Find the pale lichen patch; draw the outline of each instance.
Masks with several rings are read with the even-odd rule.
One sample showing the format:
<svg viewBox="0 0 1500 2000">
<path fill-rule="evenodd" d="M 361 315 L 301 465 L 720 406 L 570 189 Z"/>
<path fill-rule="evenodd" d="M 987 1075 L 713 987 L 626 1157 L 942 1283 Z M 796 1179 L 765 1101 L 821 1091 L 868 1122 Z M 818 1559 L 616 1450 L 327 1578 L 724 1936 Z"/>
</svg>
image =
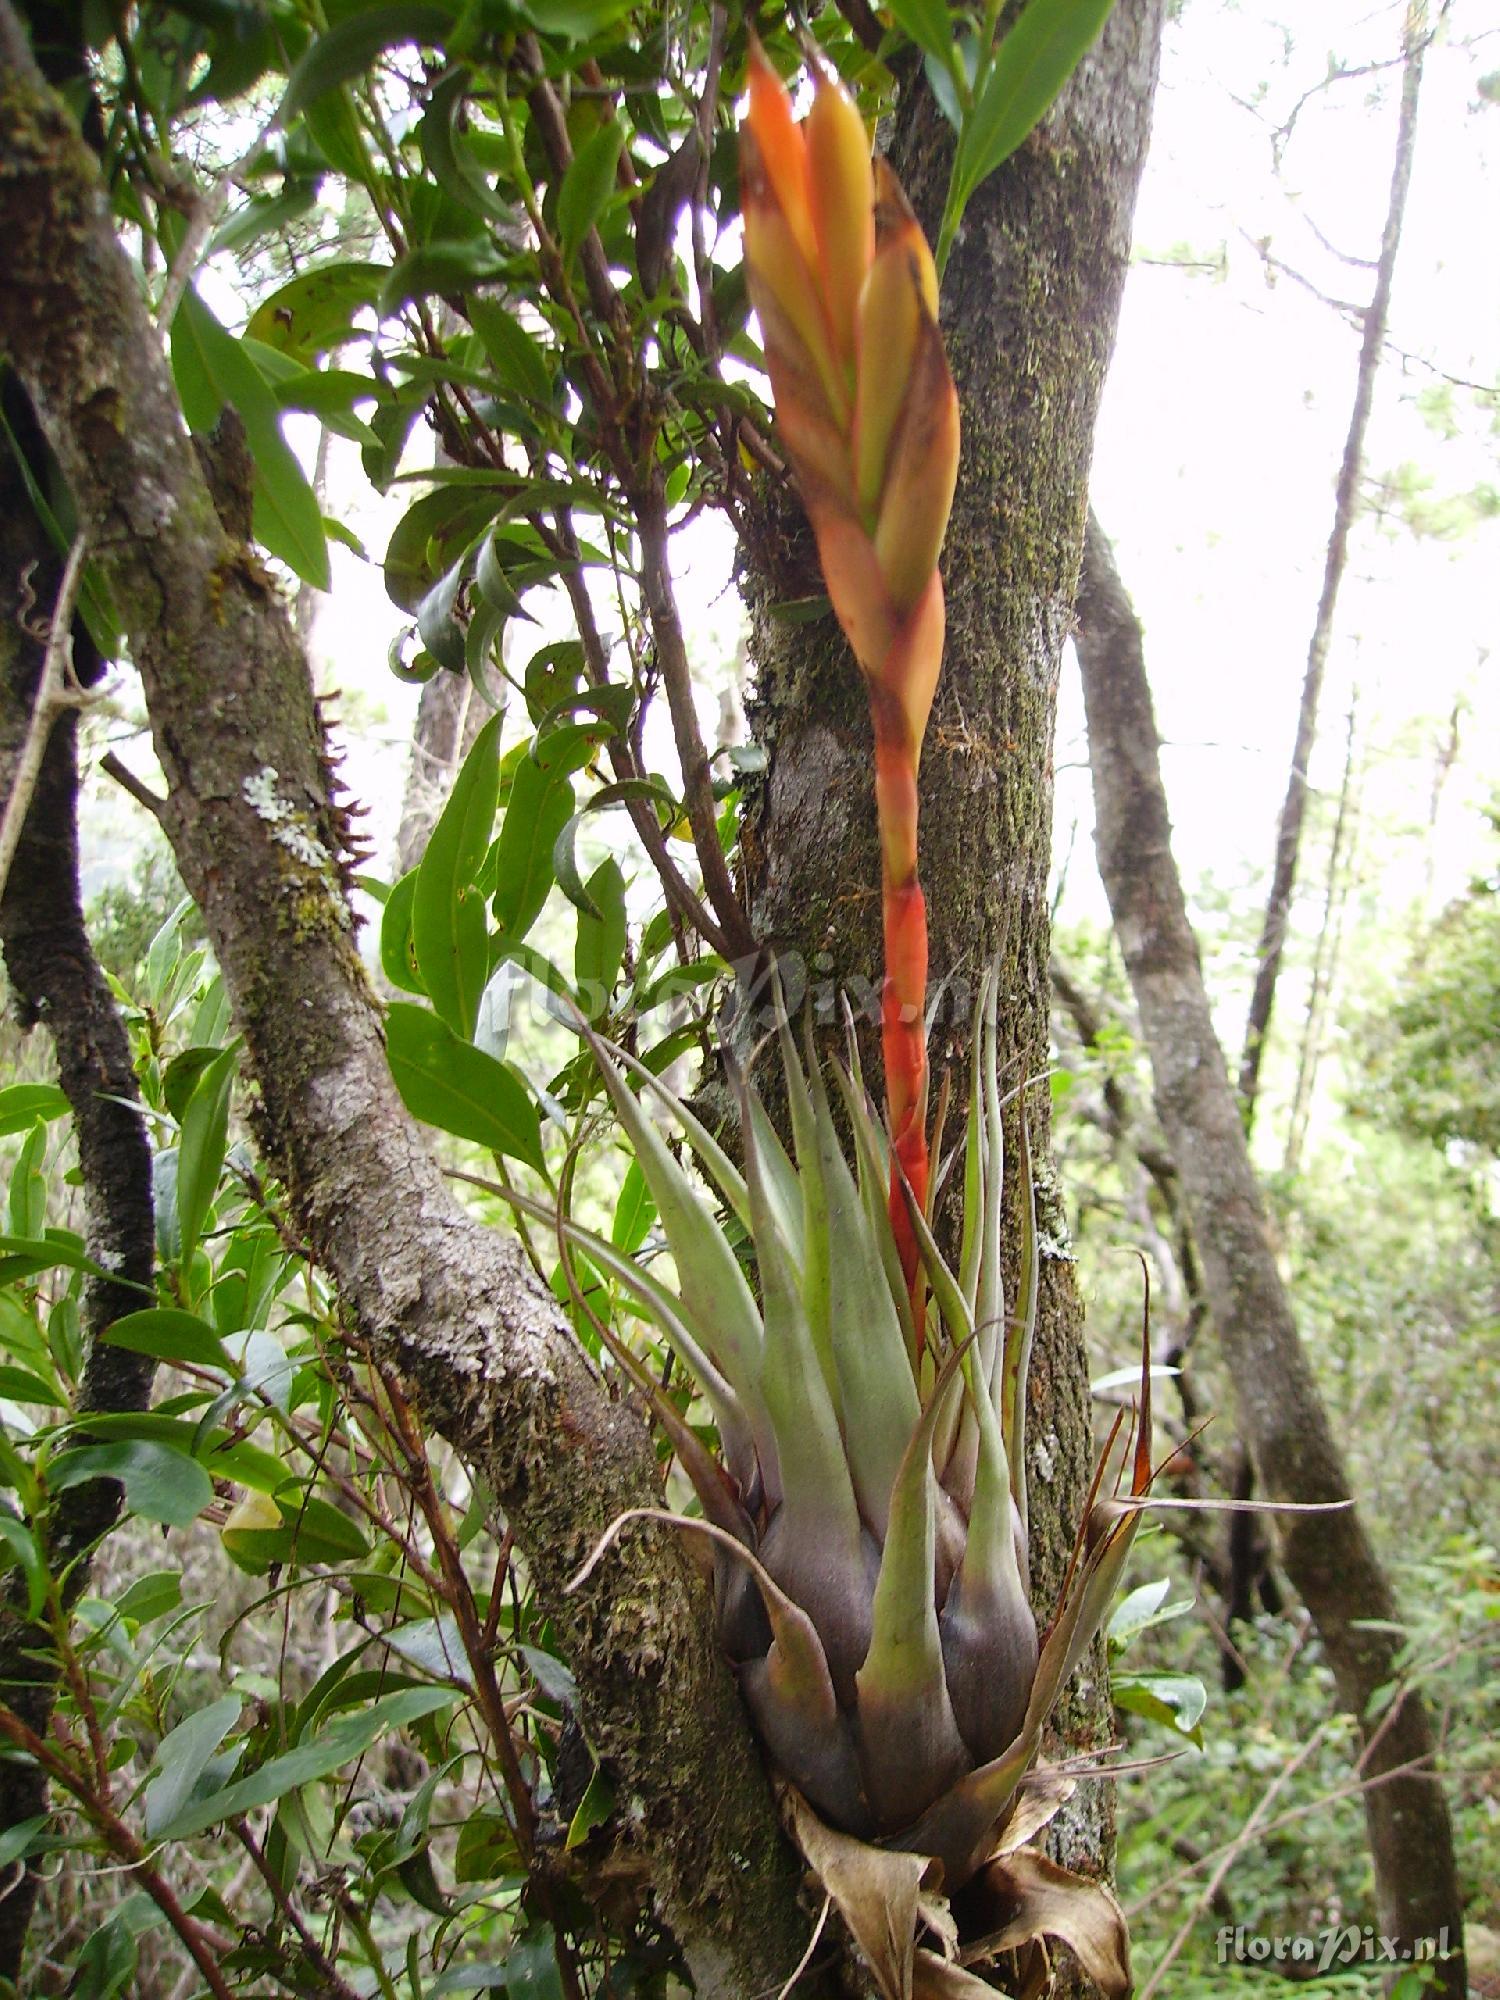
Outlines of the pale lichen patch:
<svg viewBox="0 0 1500 2000">
<path fill-rule="evenodd" d="M 344 897 L 335 860 L 318 834 L 312 816 L 279 792 L 279 771 L 267 763 L 242 781 L 242 795 L 253 812 L 267 825 L 274 840 L 301 865 L 313 871 L 334 893 L 334 904 L 344 928 L 352 927 L 352 917 Z"/>
</svg>

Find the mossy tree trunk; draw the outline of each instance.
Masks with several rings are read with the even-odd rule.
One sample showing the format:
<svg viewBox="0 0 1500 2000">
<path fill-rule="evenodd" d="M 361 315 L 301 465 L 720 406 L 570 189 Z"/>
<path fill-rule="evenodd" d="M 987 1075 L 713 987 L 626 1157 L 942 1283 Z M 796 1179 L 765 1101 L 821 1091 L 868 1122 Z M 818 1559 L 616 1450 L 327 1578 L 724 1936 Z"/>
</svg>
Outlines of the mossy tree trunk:
<svg viewBox="0 0 1500 2000">
<path fill-rule="evenodd" d="M 1134 199 L 1147 144 L 1161 24 L 1159 0 L 1124 0 L 1047 122 L 973 200 L 944 277 L 941 312 L 964 419 L 959 486 L 942 564 L 948 605 L 948 647 L 921 768 L 922 857 L 937 1008 L 930 1048 L 934 1085 L 949 1070 L 958 1125 L 972 995 L 988 960 L 1002 964 L 1000 1049 L 1013 1077 L 1041 1075 L 1049 1059 L 1049 874 L 1055 696 L 1078 573 L 1093 430 L 1127 263 Z M 747 565 L 759 690 L 752 721 L 769 759 L 745 837 L 754 927 L 819 999 L 842 987 L 858 1004 L 879 992 L 880 903 L 869 718 L 855 662 L 830 617 L 812 624 L 790 621 L 777 608 L 820 590 L 815 555 L 794 500 L 776 494 Z M 1070 1550 L 1094 1456 L 1079 1298 L 1051 1162 L 1046 1090 L 1027 1092 L 1044 1254 L 1040 1316 L 1031 1387 L 1034 1591 L 1041 1608 L 1051 1604 Z M 892 159 L 932 235 L 946 184 L 952 136 L 919 76 L 906 91 L 896 122 Z M 1058 1825 L 1058 1859 L 1088 1873 L 1108 1865 L 1112 1829 L 1108 1787 L 1087 1785 Z M 1110 1723 L 1097 1656 L 1060 1713 L 1061 1736 L 1074 1749 L 1105 1740 Z"/>
</svg>

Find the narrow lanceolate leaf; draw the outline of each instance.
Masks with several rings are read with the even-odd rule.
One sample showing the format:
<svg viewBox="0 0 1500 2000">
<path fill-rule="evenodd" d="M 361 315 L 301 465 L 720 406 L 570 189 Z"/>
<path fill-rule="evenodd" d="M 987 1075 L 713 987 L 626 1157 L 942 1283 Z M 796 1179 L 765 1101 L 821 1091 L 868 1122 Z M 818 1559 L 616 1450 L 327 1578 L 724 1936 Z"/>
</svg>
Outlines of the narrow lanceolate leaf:
<svg viewBox="0 0 1500 2000">
<path fill-rule="evenodd" d="M 721 1370 L 708 1358 L 703 1341 L 713 1341 L 713 1328 L 690 1332 L 685 1305 L 644 1267 L 614 1245 L 564 1213 L 560 1223 L 555 1209 L 514 1188 L 498 1190 L 516 1209 L 551 1229 L 560 1227 L 569 1244 L 581 1249 L 603 1274 L 615 1281 L 664 1335 L 693 1378 L 713 1414 L 727 1463 L 743 1488 L 749 1485 L 754 1469 L 754 1442 L 744 1408 Z"/>
<path fill-rule="evenodd" d="M 329 561 L 320 508 L 314 490 L 281 433 L 276 397 L 241 344 L 222 326 L 191 286 L 187 287 L 171 327 L 172 368 L 189 426 L 198 434 L 210 432 L 226 404 L 233 407 L 242 421 L 255 469 L 254 528 L 257 539 L 305 581 L 324 591 L 330 587 Z"/>
<path fill-rule="evenodd" d="M 472 1039 L 490 967 L 485 899 L 475 883 L 490 843 L 498 798 L 498 745 L 501 718 L 497 716 L 484 725 L 470 750 L 431 837 L 417 873 L 411 908 L 411 941 L 421 979 L 440 1018 L 464 1040 Z"/>
<path fill-rule="evenodd" d="M 1029 0 L 1018 22 L 1003 41 L 961 129 L 939 241 L 939 264 L 965 207 L 976 188 L 1018 148 L 1049 109 L 1061 89 L 1099 33 L 1112 8 L 1114 0 Z"/>
<path fill-rule="evenodd" d="M 695 1328 L 713 1327 L 716 1335 L 710 1353 L 749 1412 L 758 1440 L 775 1463 L 775 1449 L 761 1410 L 762 1326 L 755 1304 L 733 1252 L 698 1193 L 602 1045 L 590 1034 L 601 1074 L 651 1190 L 678 1269 L 679 1288 L 686 1314 Z"/>
<path fill-rule="evenodd" d="M 947 1690 L 933 1586 L 936 1563 L 936 1485 L 931 1466 L 933 1432 L 957 1373 L 960 1354 L 951 1355 L 913 1432 L 892 1493 L 885 1545 L 875 1594 L 870 1650 L 856 1677 L 861 1763 L 866 1791 L 881 1826 L 902 1826 L 913 1819 L 969 1765 Z"/>
<path fill-rule="evenodd" d="M 380 1699 L 367 1708 L 337 1717 L 310 1739 L 261 1765 L 257 1770 L 204 1798 L 193 1800 L 157 1830 L 157 1838 L 170 1841 L 186 1838 L 222 1821 L 237 1818 L 261 1806 L 271 1804 L 299 1786 L 327 1776 L 366 1753 L 379 1739 L 415 1720 L 452 1705 L 460 1697 L 453 1687 L 407 1687 Z"/>
<path fill-rule="evenodd" d="M 598 865 L 583 888 L 597 915 L 579 911 L 574 956 L 575 984 L 588 1016 L 596 1020 L 607 1010 L 623 960 L 627 934 L 624 876 L 612 855 Z"/>
<path fill-rule="evenodd" d="M 555 842 L 573 816 L 575 805 L 573 786 L 566 774 L 547 772 L 527 756 L 516 767 L 497 848 L 493 910 L 502 943 L 508 946 L 524 938 L 539 915 L 554 882 L 553 855 Z"/>
<path fill-rule="evenodd" d="M 157 1838 L 162 1827 L 171 1823 L 187 1805 L 220 1743 L 241 1713 L 243 1697 L 230 1694 L 193 1713 L 161 1739 L 144 1794 L 145 1822 L 148 1838 Z"/>
<path fill-rule="evenodd" d="M 388 1060 L 399 1093 L 414 1118 L 523 1162 L 544 1174 L 538 1107 L 513 1069 L 456 1036 L 434 1013 L 413 1004 L 398 1001 L 388 1009 L 386 1023 Z"/>
<path fill-rule="evenodd" d="M 565 261 L 571 261 L 586 234 L 596 224 L 615 187 L 624 134 L 618 121 L 611 117 L 583 143 L 566 171 L 558 195 L 557 209 L 560 240 Z"/>
<path fill-rule="evenodd" d="M 176 1184 L 176 1197 L 183 1261 L 192 1256 L 216 1194 L 226 1148 L 230 1099 L 239 1044 L 238 1040 L 213 1059 L 201 1073 L 183 1112 Z"/>
<path fill-rule="evenodd" d="M 829 1259 L 828 1295 L 831 1335 L 849 1461 L 863 1516 L 879 1537 L 884 1537 L 892 1489 L 920 1412 L 916 1386 L 878 1235 L 890 1236 L 884 1202 L 868 1208 L 844 1157 L 820 1070 L 810 1064 L 809 1073 L 815 1152 Z"/>
<path fill-rule="evenodd" d="M 534 337 L 507 308 L 494 300 L 480 296 L 470 296 L 464 309 L 483 346 L 488 360 L 502 386 L 530 401 L 549 402 L 552 394 L 552 380 L 545 352 Z"/>
<path fill-rule="evenodd" d="M 1018 1097 L 1020 1139 L 1018 1169 L 1020 1177 L 1021 1261 L 1016 1312 L 1004 1335 L 1001 1410 L 1002 1427 L 1015 1497 L 1024 1533 L 1028 1526 L 1026 1447 L 1027 1415 L 1027 1385 L 1039 1294 L 1039 1252 L 1034 1179 L 1023 1088 Z"/>
<path fill-rule="evenodd" d="M 813 1608 L 835 1686 L 846 1704 L 852 1696 L 854 1676 L 867 1651 L 870 1627 L 869 1585 L 865 1572 L 865 1549 L 857 1504 L 831 1398 L 814 1349 L 800 1292 L 773 1216 L 753 1125 L 746 1107 L 741 1118 L 745 1166 L 765 1325 L 760 1388 L 776 1434 L 780 1480 L 779 1505 L 762 1544 L 768 1568 L 800 1604 Z"/>
</svg>

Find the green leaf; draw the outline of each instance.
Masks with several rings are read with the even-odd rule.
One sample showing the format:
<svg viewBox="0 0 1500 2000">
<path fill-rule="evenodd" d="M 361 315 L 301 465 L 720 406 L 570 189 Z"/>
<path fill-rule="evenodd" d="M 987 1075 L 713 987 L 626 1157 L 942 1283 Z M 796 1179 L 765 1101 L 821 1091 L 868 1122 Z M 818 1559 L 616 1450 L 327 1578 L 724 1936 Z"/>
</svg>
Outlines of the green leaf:
<svg viewBox="0 0 1500 2000">
<path fill-rule="evenodd" d="M 67 1406 L 67 1397 L 57 1383 L 50 1383 L 28 1370 L 11 1364 L 0 1364 L 0 1397 L 13 1401 L 62 1408 Z"/>
<path fill-rule="evenodd" d="M 509 212 L 504 202 L 495 194 L 458 121 L 470 85 L 470 73 L 465 66 L 455 67 L 434 89 L 416 134 L 421 155 L 439 189 L 452 203 L 495 221 L 507 221 Z"/>
<path fill-rule="evenodd" d="M 117 1615 L 138 1625 L 144 1625 L 176 1609 L 182 1600 L 182 1576 L 180 1570 L 170 1569 L 150 1573 L 133 1581 L 113 1604 Z"/>
<path fill-rule="evenodd" d="M 512 1069 L 457 1037 L 437 1016 L 413 1004 L 397 1002 L 387 1010 L 388 1059 L 398 1091 L 413 1117 L 545 1172 L 537 1106 Z"/>
<path fill-rule="evenodd" d="M 558 193 L 557 211 L 562 253 L 566 263 L 571 261 L 586 234 L 598 219 L 616 186 L 617 170 L 624 139 L 623 131 L 617 120 L 610 118 L 580 146 L 565 174 Z"/>
<path fill-rule="evenodd" d="M 354 406 L 359 402 L 373 403 L 379 400 L 377 388 L 371 379 L 348 370 L 329 368 L 300 368 L 273 386 L 279 409 L 311 413 L 336 434 L 379 451 L 382 439 L 367 421 L 355 414 Z M 361 546 L 347 529 L 329 530 L 325 524 L 325 532 L 335 532 L 358 552 Z"/>
<path fill-rule="evenodd" d="M 8 1513 L 0 1512 L 0 1539 L 20 1564 L 27 1581 L 27 1613 L 33 1619 L 37 1617 L 46 1602 L 48 1578 L 46 1568 L 34 1536 L 28 1526 Z"/>
<path fill-rule="evenodd" d="M 946 0 L 886 0 L 888 10 L 904 33 L 924 51 L 944 62 L 948 61 L 956 26 Z"/>
<path fill-rule="evenodd" d="M 638 1161 L 632 1158 L 622 1185 L 611 1227 L 611 1241 L 628 1254 L 635 1252 L 644 1241 L 656 1216 L 656 1207 Z"/>
<path fill-rule="evenodd" d="M 521 1871 L 522 1864 L 514 1833 L 505 1817 L 501 1813 L 481 1810 L 470 1815 L 460 1827 L 454 1858 L 454 1878 L 457 1883 L 492 1882 L 505 1875 Z"/>
<path fill-rule="evenodd" d="M 475 238 L 440 240 L 421 245 L 400 260 L 390 272 L 379 303 L 382 316 L 391 316 L 409 301 L 437 294 L 464 294 L 474 284 L 496 281 L 506 273 L 507 261 L 503 252 L 484 235 Z"/>
<path fill-rule="evenodd" d="M 310 365 L 324 355 L 354 337 L 354 318 L 361 309 L 375 304 L 389 275 L 389 267 L 366 262 L 339 262 L 308 269 L 281 287 L 257 308 L 247 326 L 247 336 Z"/>
<path fill-rule="evenodd" d="M 0 1090 L 0 1136 L 7 1136 L 27 1129 L 37 1120 L 50 1121 L 68 1114 L 70 1107 L 65 1093 L 56 1085 L 41 1083 L 18 1083 Z"/>
<path fill-rule="evenodd" d="M 575 981 L 584 1011 L 590 1019 L 597 1019 L 606 1011 L 622 963 L 626 941 L 625 882 L 617 861 L 611 855 L 597 867 L 583 890 L 599 915 L 580 912 L 575 945 Z"/>
<path fill-rule="evenodd" d="M 191 1714 L 161 1740 L 151 1767 L 153 1773 L 143 1793 L 147 1837 L 153 1839 L 185 1809 L 223 1737 L 237 1720 L 244 1705 L 241 1696 L 230 1694 Z"/>
<path fill-rule="evenodd" d="M 105 1269 L 88 1256 L 74 1233 L 57 1229 L 48 1229 L 39 1237 L 0 1233 L 0 1284 L 58 1267 L 73 1269 L 114 1284 L 132 1283 Z M 149 1291 L 149 1287 L 132 1285 L 133 1290 Z"/>
<path fill-rule="evenodd" d="M 567 777 L 546 771 L 529 755 L 524 753 L 515 769 L 496 852 L 496 885 L 492 905 L 502 944 L 510 945 L 524 938 L 541 911 L 553 882 L 553 852 L 556 839 L 571 821 L 575 806 L 574 788 Z"/>
<path fill-rule="evenodd" d="M 594 1829 L 607 1821 L 614 1807 L 615 1793 L 613 1784 L 603 1771 L 596 1766 L 584 1795 L 570 1823 L 565 1840 L 565 1849 L 570 1850 L 583 1844 Z"/>
<path fill-rule="evenodd" d="M 552 382 L 544 351 L 511 311 L 497 301 L 473 295 L 467 301 L 466 313 L 502 386 L 534 402 L 551 402 Z"/>
<path fill-rule="evenodd" d="M 176 1306 L 155 1306 L 146 1312 L 130 1312 L 107 1329 L 103 1339 L 113 1348 L 126 1348 L 130 1354 L 151 1354 L 160 1362 L 183 1362 L 192 1368 L 228 1368 L 230 1361 L 213 1327 L 194 1312 L 180 1312 Z"/>
<path fill-rule="evenodd" d="M 448 672 L 461 673 L 465 670 L 466 651 L 464 629 L 457 616 L 460 595 L 473 564 L 472 552 L 467 550 L 423 597 L 415 610 L 418 633 L 427 652 Z"/>
<path fill-rule="evenodd" d="M 390 985 L 400 991 L 425 996 L 426 989 L 416 962 L 412 936 L 412 912 L 419 869 L 411 869 L 392 889 L 383 907 L 380 940 L 380 952 L 382 969 Z"/>
<path fill-rule="evenodd" d="M 1203 1742 L 1200 1720 L 1206 1707 L 1206 1691 L 1202 1682 L 1193 1676 L 1169 1672 L 1155 1673 L 1114 1672 L 1111 1676 L 1111 1695 L 1116 1706 L 1164 1725 L 1202 1748 Z"/>
<path fill-rule="evenodd" d="M 368 186 L 372 177 L 372 165 L 363 130 L 348 89 L 338 87 L 324 93 L 303 109 L 301 122 L 306 136 L 330 168 L 356 186 Z"/>
<path fill-rule="evenodd" d="M 456 563 L 475 536 L 511 499 L 511 490 L 443 485 L 415 500 L 392 533 L 383 566 L 386 593 L 397 607 L 414 614 L 435 581 Z"/>
<path fill-rule="evenodd" d="M 583 646 L 578 640 L 563 640 L 549 643 L 538 650 L 528 663 L 524 677 L 524 685 L 528 710 L 534 720 L 540 723 L 562 699 L 576 690 L 584 672 L 585 658 Z"/>
<path fill-rule="evenodd" d="M 47 1183 L 44 1167 L 47 1142 L 46 1125 L 39 1122 L 34 1124 L 24 1140 L 12 1171 L 9 1185 L 8 1212 L 12 1231 L 20 1237 L 36 1237 L 45 1227 L 47 1205 Z"/>
<path fill-rule="evenodd" d="M 128 1440 L 117 1443 L 82 1446 L 62 1453 L 49 1468 L 48 1479 L 53 1491 L 63 1491 L 94 1478 L 113 1478 L 123 1485 L 131 1511 L 144 1518 L 181 1528 L 189 1527 L 213 1498 L 213 1485 L 204 1467 L 186 1453 L 168 1444 L 146 1440 Z"/>
<path fill-rule="evenodd" d="M 645 800 L 665 807 L 675 817 L 677 805 L 663 785 L 654 779 L 633 778 L 619 781 L 603 787 L 559 829 L 554 841 L 552 857 L 553 872 L 558 885 L 571 902 L 588 917 L 602 920 L 604 914 L 590 896 L 578 873 L 575 849 L 578 827 L 590 813 L 635 800 Z"/>
<path fill-rule="evenodd" d="M 629 9 L 632 0 L 526 0 L 519 10 L 530 23 L 544 33 L 561 35 L 575 41 L 590 38 L 622 17 Z"/>
<path fill-rule="evenodd" d="M 483 726 L 463 764 L 451 794 L 435 826 L 417 873 L 411 908 L 411 939 L 418 970 L 440 1019 L 463 1039 L 472 1040 L 489 968 L 488 932 L 484 898 L 474 884 L 489 847 L 498 801 L 498 747 L 501 718 L 496 716 Z"/>
<path fill-rule="evenodd" d="M 278 1800 L 291 1790 L 327 1776 L 367 1752 L 382 1737 L 415 1720 L 452 1705 L 458 1696 L 452 1688 L 404 1688 L 363 1710 L 338 1717 L 315 1736 L 205 1799 L 190 1802 L 174 1819 L 159 1826 L 156 1837 L 163 1840 L 179 1840 Z"/>
<path fill-rule="evenodd" d="M 199 433 L 210 432 L 224 406 L 233 406 L 242 420 L 255 469 L 254 526 L 257 539 L 305 581 L 325 591 L 330 587 L 328 554 L 320 510 L 314 490 L 281 433 L 276 398 L 240 341 L 231 336 L 189 285 L 174 318 L 171 337 L 172 368 L 190 428 Z"/>
<path fill-rule="evenodd" d="M 997 51 L 960 132 L 938 244 L 937 260 L 940 271 L 963 211 L 976 188 L 1018 148 L 1043 117 L 1102 28 L 1114 0 L 1031 0 Z"/>
<path fill-rule="evenodd" d="M 179 1262 L 190 1260 L 215 1197 L 226 1151 L 229 1108 L 239 1045 L 237 1039 L 206 1067 L 194 1087 L 182 1117 L 176 1186 L 176 1201 L 181 1240 Z"/>
<path fill-rule="evenodd" d="M 194 1090 L 204 1071 L 220 1056 L 222 1044 L 194 1044 L 181 1051 L 168 1062 L 162 1073 L 162 1099 L 168 1111 L 180 1124 Z"/>
<path fill-rule="evenodd" d="M 116 2000 L 136 1972 L 138 1960 L 136 1940 L 121 1915 L 117 1914 L 92 1932 L 78 1953 L 70 1990 L 80 2000 Z"/>
<path fill-rule="evenodd" d="M 360 8 L 325 33 L 317 35 L 292 71 L 276 117 L 284 127 L 294 114 L 340 84 L 363 75 L 386 50 L 411 43 L 440 43 L 453 24 L 454 9 L 420 0 L 397 0 L 397 4 Z"/>
</svg>

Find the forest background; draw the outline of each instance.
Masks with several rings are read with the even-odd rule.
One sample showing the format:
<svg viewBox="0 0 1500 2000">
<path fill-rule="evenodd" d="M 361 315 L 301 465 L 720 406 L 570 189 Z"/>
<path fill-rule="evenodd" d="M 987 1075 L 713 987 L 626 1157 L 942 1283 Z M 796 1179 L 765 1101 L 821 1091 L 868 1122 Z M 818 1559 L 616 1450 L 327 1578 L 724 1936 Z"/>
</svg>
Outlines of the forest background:
<svg viewBox="0 0 1500 2000">
<path fill-rule="evenodd" d="M 1476 1981 L 1494 1969 L 1500 1830 L 1496 1777 L 1494 1439 L 1500 926 L 1494 675 L 1500 263 L 1474 227 L 1495 184 L 1497 40 L 1473 6 L 1422 18 L 1420 100 L 1387 322 L 1370 370 L 1359 343 L 1388 215 L 1416 17 L 1329 4 L 1280 22 L 1256 7 L 1183 6 L 1169 20 L 1128 279 L 1089 489 L 1142 623 L 1176 843 L 1222 1043 L 1234 1061 L 1256 966 L 1276 826 L 1362 364 L 1372 390 L 1332 621 L 1297 890 L 1252 1134 L 1281 1265 L 1322 1398 L 1405 1617 L 1400 1668 L 1437 1718 Z M 63 1649 L 63 1743 L 105 1708 L 125 1754 L 104 1764 L 149 1827 L 184 1827 L 160 1861 L 203 1926 L 229 1932 L 250 1980 L 307 1925 L 357 1990 L 460 1991 L 554 1992 L 596 1976 L 575 1911 L 539 1896 L 478 1760 L 390 1743 L 373 1787 L 314 1769 L 232 1848 L 196 1839 L 186 1807 L 225 1785 L 256 1724 L 230 1718 L 191 1771 L 164 1748 L 195 1710 L 309 1698 L 338 1625 L 406 1634 L 391 1656 L 442 1682 L 453 1639 L 441 1591 L 410 1614 L 400 1524 L 361 1515 L 352 1472 L 322 1502 L 322 1544 L 249 1545 L 286 1527 L 219 1489 L 212 1537 L 179 1491 L 149 1497 L 150 1432 L 111 1436 L 132 1514 L 102 1552 Z M 1218 1993 L 1269 1975 L 1218 1953 L 1221 1935 L 1329 1934 L 1376 1923 L 1357 1776 L 1318 1637 L 1256 1537 L 1186 1515 L 1142 1544 L 1115 1633 L 1117 1724 L 1135 1755 L 1181 1754 L 1121 1783 L 1118 1873 L 1145 1991 Z M 200 1162 L 189 1240 L 158 1236 L 177 1309 L 202 1311 L 230 1275 L 266 1294 L 233 1361 L 216 1423 L 248 1396 L 289 1432 L 298 1411 L 334 1409 L 314 1357 L 337 1310 L 247 1151 L 230 1034 L 213 963 L 140 792 L 159 787 L 135 682 L 122 673 L 82 723 L 84 875 L 94 942 L 124 1002 L 162 1156 Z M 1149 1055 L 1093 863 L 1089 750 L 1071 665 L 1058 700 L 1053 884 L 1054 1142 L 1100 1406 L 1120 1397 L 1138 1309 L 1128 1247 L 1148 1251 L 1183 1490 L 1244 1491 L 1227 1371 L 1211 1343 L 1152 1113 Z M 330 590 L 289 579 L 370 853 L 361 894 L 372 965 L 382 897 L 419 854 L 483 715 L 477 694 L 435 725 L 433 691 L 468 687 L 454 672 L 417 684 L 425 588 L 396 606 L 376 588 L 380 563 L 434 452 L 419 420 L 373 490 L 364 399 L 283 424 L 332 521 Z M 239 333 L 302 266 L 370 251 L 369 220 L 337 175 L 260 174 L 256 112 L 177 105 L 160 129 L 203 186 L 238 160 L 194 285 L 223 326 Z M 30 1827 L 41 1897 L 22 1991 L 193 1991 L 196 1973 L 160 1906 L 96 1860 L 101 1826 L 84 1801 L 74 1820 Z M 541 1000 L 546 964 L 638 977 L 657 910 L 654 876 L 619 812 L 578 824 L 575 880 L 608 906 L 591 918 L 556 887 L 527 932 L 543 976 L 491 991 L 478 1043 L 557 1095 L 570 1031 Z M 750 637 L 731 533 L 706 512 L 671 545 L 699 725 L 725 807 L 759 779 Z M 610 1816 L 607 1776 L 559 1779 L 569 1673 L 512 1574 L 504 1681 L 536 1792 L 577 1848 Z M 10 1273 L 12 1487 L 78 1382 L 80 1274 Z M 78 1221 L 65 1123 L 12 1095 L 9 1229 L 17 1241 Z M 512 752 L 538 723 L 526 668 L 573 633 L 556 589 L 532 589 L 521 565 L 503 657 L 518 682 L 501 744 Z M 433 1501 L 468 1567 L 505 1570 L 477 1487 L 434 1445 Z M 608 1991 L 647 1991 L 671 1977 L 671 1954 L 637 1909 Z M 638 767 L 681 791 L 676 745 L 660 703 L 641 727 Z M 618 1215 L 626 1163 L 603 1147 L 582 1195 L 595 1217 Z M 663 1060 L 692 1061 L 710 989 L 689 981 Z M 1380 1972 L 1355 1960 L 1303 1983 L 1315 1995 L 1380 1991 Z M 44 1048 L 7 1032 L 7 1076 L 28 1089 L 51 1076 Z M 297 1902 L 284 1851 L 339 1884 Z M 391 87 L 433 80 L 394 39 Z M 99 771 L 107 754 L 134 773 L 135 799 Z M 174 1781 L 174 1815 L 136 1786 Z M 213 1384 L 215 1359 L 164 1354 Z M 427 273 L 434 297 L 478 270 Z"/>
</svg>

